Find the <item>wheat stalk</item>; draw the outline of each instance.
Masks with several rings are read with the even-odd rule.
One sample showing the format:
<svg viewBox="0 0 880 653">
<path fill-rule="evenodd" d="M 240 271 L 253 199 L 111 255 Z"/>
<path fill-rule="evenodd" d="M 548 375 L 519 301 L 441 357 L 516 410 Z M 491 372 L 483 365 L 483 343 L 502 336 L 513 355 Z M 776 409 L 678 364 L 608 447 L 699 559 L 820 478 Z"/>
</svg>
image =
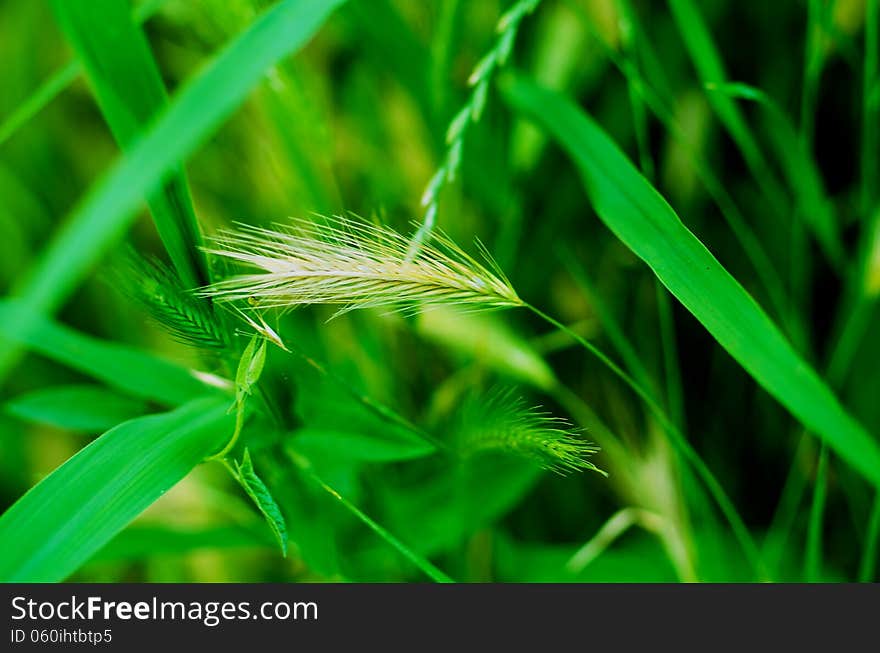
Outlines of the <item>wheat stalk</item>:
<svg viewBox="0 0 880 653">
<path fill-rule="evenodd" d="M 320 223 L 297 221 L 292 227 L 277 230 L 242 225 L 236 230 L 222 233 L 207 251 L 211 254 L 233 260 L 258 271 L 234 276 L 202 289 L 200 293 L 221 302 L 247 301 L 254 308 L 294 308 L 301 305 L 329 304 L 342 306 L 336 315 L 355 309 L 380 307 L 398 311 L 417 310 L 422 307 L 441 304 L 476 310 L 520 306 L 524 304 L 483 246 L 478 243 L 485 265 L 466 253 L 444 234 L 438 233 L 411 258 L 407 255 L 410 241 L 390 228 L 371 225 L 358 220 L 337 217 Z"/>
</svg>

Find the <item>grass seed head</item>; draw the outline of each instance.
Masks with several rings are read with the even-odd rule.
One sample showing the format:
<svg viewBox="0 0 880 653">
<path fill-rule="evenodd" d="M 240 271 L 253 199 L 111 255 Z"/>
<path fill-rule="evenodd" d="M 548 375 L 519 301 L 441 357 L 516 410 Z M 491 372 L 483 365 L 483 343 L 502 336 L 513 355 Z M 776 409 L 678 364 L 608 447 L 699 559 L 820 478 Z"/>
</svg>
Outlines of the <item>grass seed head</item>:
<svg viewBox="0 0 880 653">
<path fill-rule="evenodd" d="M 459 414 L 459 426 L 456 430 L 456 445 L 459 452 L 464 456 L 493 451 L 502 451 L 534 459 L 544 468 L 562 474 L 576 471 L 591 470 L 606 474 L 589 461 L 589 457 L 598 451 L 598 447 L 582 439 L 570 423 L 561 418 L 555 417 L 536 407 L 530 407 L 510 390 L 495 390 L 486 397 L 468 399 Z"/>
<path fill-rule="evenodd" d="M 337 315 L 354 309 L 380 307 L 395 310 L 413 310 L 432 305 L 448 305 L 473 310 L 519 306 L 523 304 L 504 275 L 481 245 L 480 250 L 485 264 L 468 255 L 443 234 L 437 234 L 420 248 L 415 256 L 408 256 L 410 240 L 392 229 L 345 218 L 335 218 L 318 223 L 298 221 L 288 229 L 276 230 L 247 226 L 223 233 L 207 251 L 212 255 L 233 260 L 254 271 L 231 277 L 207 287 L 201 292 L 220 301 L 246 301 L 255 308 L 277 308 L 288 309 L 310 304 L 330 304 L 340 306 Z"/>
</svg>

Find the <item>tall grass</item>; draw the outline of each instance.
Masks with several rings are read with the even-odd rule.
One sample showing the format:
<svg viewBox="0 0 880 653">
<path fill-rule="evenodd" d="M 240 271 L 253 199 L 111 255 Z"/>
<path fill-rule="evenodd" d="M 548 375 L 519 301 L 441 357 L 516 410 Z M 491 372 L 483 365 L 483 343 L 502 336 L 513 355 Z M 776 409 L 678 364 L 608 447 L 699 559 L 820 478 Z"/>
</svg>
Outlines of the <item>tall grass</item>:
<svg viewBox="0 0 880 653">
<path fill-rule="evenodd" d="M 878 1 L 771 5 L 758 12 L 736 3 L 502 0 L 483 3 L 358 0 L 195 2 L 13 2 L 0 9 L 6 92 L 0 102 L 0 224 L 8 234 L 0 276 L 9 296 L 0 300 L 0 368 L 5 392 L 0 431 L 2 486 L 0 580 L 630 580 L 874 580 L 880 534 L 880 413 L 876 401 L 880 208 L 877 203 Z M 748 50 L 730 49 L 743 29 L 754 35 Z M 46 56 L 21 65 L 40 39 Z"/>
</svg>

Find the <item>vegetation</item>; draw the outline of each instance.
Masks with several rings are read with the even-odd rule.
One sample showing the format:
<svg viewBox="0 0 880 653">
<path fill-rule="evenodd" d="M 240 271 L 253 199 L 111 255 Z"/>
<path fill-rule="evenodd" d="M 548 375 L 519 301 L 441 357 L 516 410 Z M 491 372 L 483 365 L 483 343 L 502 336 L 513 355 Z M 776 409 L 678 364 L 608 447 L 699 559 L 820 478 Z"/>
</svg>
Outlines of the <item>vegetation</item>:
<svg viewBox="0 0 880 653">
<path fill-rule="evenodd" d="M 0 82 L 0 222 L 5 238 L 0 266 L 0 402 L 1 581 L 877 581 L 880 534 L 880 310 L 880 2 L 873 0 L 783 3 L 601 0 L 277 0 L 145 0 L 53 0 L 0 6 Z"/>
</svg>

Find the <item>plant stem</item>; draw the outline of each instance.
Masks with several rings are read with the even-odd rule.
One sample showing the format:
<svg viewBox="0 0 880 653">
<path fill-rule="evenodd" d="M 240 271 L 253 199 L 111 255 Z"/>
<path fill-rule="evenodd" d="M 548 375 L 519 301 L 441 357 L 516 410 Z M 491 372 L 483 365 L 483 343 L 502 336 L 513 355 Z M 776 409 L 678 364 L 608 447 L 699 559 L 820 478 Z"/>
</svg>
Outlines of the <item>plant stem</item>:
<svg viewBox="0 0 880 653">
<path fill-rule="evenodd" d="M 680 431 L 648 392 L 598 348 L 554 318 L 532 305 L 524 302 L 523 306 L 545 321 L 569 335 L 595 357 L 630 388 L 645 404 L 665 429 L 673 444 L 678 448 L 709 490 L 731 527 L 749 562 L 761 580 L 768 580 L 768 574 L 758 549 L 735 507 L 712 472 L 705 464 Z"/>
<path fill-rule="evenodd" d="M 296 452 L 288 449 L 286 453 L 295 466 L 310 480 L 341 503 L 344 507 L 380 537 L 391 545 L 409 561 L 437 583 L 453 583 L 453 580 L 429 561 L 415 553 L 392 534 L 376 522 L 325 482 L 316 472 L 308 460 Z"/>
<path fill-rule="evenodd" d="M 859 582 L 872 582 L 876 572 L 876 567 L 878 555 L 878 540 L 880 540 L 880 491 L 875 496 L 875 498 L 868 525 L 859 572 Z"/>
<path fill-rule="evenodd" d="M 827 477 L 828 453 L 826 445 L 822 442 L 820 449 L 816 474 L 814 494 L 811 506 L 807 538 L 807 549 L 805 563 L 805 574 L 807 582 L 817 582 L 821 580 L 822 574 L 822 525 L 827 493 Z"/>
<path fill-rule="evenodd" d="M 321 375 L 331 380 L 344 390 L 354 399 L 375 414 L 384 419 L 400 426 L 411 432 L 443 452 L 453 454 L 452 448 L 446 443 L 438 439 L 417 426 L 391 408 L 361 393 L 344 380 L 312 358 L 297 349 L 291 349 L 292 353 L 300 358 Z"/>
</svg>

